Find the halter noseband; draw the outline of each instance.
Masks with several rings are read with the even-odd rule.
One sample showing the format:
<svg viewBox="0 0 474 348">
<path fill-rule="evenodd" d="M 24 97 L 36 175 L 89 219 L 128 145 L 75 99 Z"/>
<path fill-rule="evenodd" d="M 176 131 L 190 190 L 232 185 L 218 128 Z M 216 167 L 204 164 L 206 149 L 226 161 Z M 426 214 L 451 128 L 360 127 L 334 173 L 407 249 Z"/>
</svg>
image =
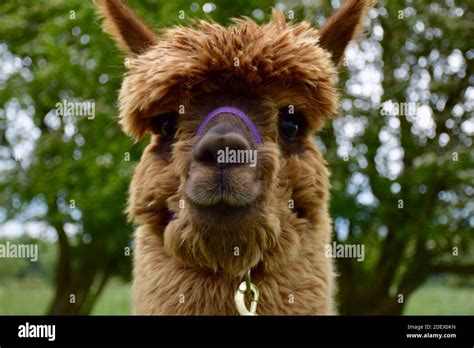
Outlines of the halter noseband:
<svg viewBox="0 0 474 348">
<path fill-rule="evenodd" d="M 244 122 L 252 136 L 254 140 L 257 144 L 263 144 L 263 141 L 257 129 L 248 116 L 244 112 L 237 108 L 229 106 L 222 106 L 224 107 L 219 107 L 211 111 L 206 117 L 197 130 L 196 135 L 200 136 L 204 134 L 204 129 L 211 120 L 218 115 L 224 113 L 228 113 L 238 117 Z"/>
</svg>

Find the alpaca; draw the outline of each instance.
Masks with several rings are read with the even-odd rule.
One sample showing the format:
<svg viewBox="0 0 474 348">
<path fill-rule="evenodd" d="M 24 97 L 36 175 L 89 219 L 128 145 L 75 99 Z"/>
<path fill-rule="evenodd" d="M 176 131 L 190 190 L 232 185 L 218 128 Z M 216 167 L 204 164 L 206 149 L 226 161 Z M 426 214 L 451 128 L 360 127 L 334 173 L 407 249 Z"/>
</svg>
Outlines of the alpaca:
<svg viewBox="0 0 474 348">
<path fill-rule="evenodd" d="M 325 246 L 331 242 L 331 220 L 328 212 L 329 176 L 325 161 L 313 140 L 313 134 L 322 129 L 327 119 L 336 113 L 338 98 L 335 82 L 345 47 L 360 34 L 364 16 L 372 4 L 372 0 L 347 0 L 320 30 L 313 29 L 308 22 L 287 22 L 283 13 L 274 10 L 270 22 L 260 26 L 249 18 L 237 19 L 228 27 L 206 21 L 194 21 L 190 27 L 173 27 L 156 34 L 120 0 L 94 0 L 105 30 L 128 56 L 126 72 L 119 96 L 120 122 L 126 134 L 138 141 L 150 132 L 150 140 L 135 171 L 130 188 L 127 214 L 136 223 L 133 282 L 133 305 L 135 314 L 156 315 L 239 315 L 233 297 L 247 273 L 260 294 L 256 311 L 257 315 L 320 315 L 334 313 L 333 294 L 334 271 L 331 259 L 325 256 Z M 255 154 L 254 164 L 236 160 L 236 155 Z"/>
</svg>

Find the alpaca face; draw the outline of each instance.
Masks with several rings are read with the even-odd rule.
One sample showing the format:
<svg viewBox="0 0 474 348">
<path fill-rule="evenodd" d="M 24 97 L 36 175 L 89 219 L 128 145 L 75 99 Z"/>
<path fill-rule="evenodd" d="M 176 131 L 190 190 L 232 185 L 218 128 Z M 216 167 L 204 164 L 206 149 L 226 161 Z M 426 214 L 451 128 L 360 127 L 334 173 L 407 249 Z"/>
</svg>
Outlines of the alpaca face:
<svg viewBox="0 0 474 348">
<path fill-rule="evenodd" d="M 288 183 L 297 180 L 297 172 L 309 178 L 324 178 L 326 173 L 322 165 L 311 165 L 321 163 L 322 159 L 313 143 L 312 131 L 304 114 L 289 106 L 282 106 L 275 100 L 247 91 L 250 87 L 242 86 L 220 86 L 219 91 L 192 96 L 192 100 L 184 115 L 174 112 L 156 116 L 150 120 L 152 139 L 144 154 L 135 174 L 131 191 L 130 214 L 142 224 L 147 224 L 164 237 L 164 246 L 168 252 L 190 266 L 207 268 L 232 274 L 239 274 L 260 261 L 265 251 L 274 248 L 282 231 L 282 221 L 294 221 L 295 225 L 287 223 L 285 233 L 297 233 L 297 225 L 303 226 L 307 220 L 303 214 L 304 204 L 297 213 L 300 202 L 289 203 L 298 199 L 293 196 L 294 184 Z M 231 112 L 221 112 L 204 125 L 202 134 L 196 134 L 208 114 L 226 105 L 245 113 L 261 138 L 261 143 L 256 141 L 245 122 Z M 316 184 L 310 184 L 305 188 L 315 195 L 313 204 L 323 204 L 325 182 L 320 182 L 318 188 Z"/>
<path fill-rule="evenodd" d="M 313 143 L 313 136 L 335 112 L 338 98 L 334 85 L 337 65 L 347 44 L 359 30 L 361 16 L 368 7 L 368 1 L 348 1 L 320 32 L 311 28 L 308 23 L 288 24 L 281 12 L 274 12 L 271 23 L 260 26 L 250 20 L 237 20 L 229 28 L 206 22 L 197 22 L 192 28 L 169 28 L 159 39 L 119 1 L 99 2 L 99 8 L 106 19 L 105 28 L 125 50 L 135 54 L 128 59 L 128 69 L 120 94 L 121 122 L 126 132 L 137 139 L 150 132 L 151 140 L 137 167 L 130 190 L 129 214 L 138 224 L 146 226 L 161 237 L 167 253 L 189 267 L 206 269 L 238 276 L 260 263 L 267 270 L 274 269 L 298 257 L 301 236 L 327 219 L 328 177 L 323 158 Z M 122 21 L 131 21 L 133 25 L 124 26 Z"/>
<path fill-rule="evenodd" d="M 285 29 L 276 41 L 279 30 L 275 23 L 263 28 L 248 20 L 229 28 L 204 23 L 197 31 L 181 29 L 169 34 L 170 41 L 162 40 L 157 46 L 130 62 L 130 69 L 121 92 L 121 104 L 125 111 L 131 99 L 140 101 L 140 109 L 130 120 L 132 129 L 144 125 L 152 134 L 152 142 L 143 156 L 132 185 L 130 207 L 132 216 L 142 224 L 147 224 L 164 236 L 164 246 L 168 252 L 189 266 L 196 266 L 233 274 L 241 274 L 262 260 L 266 251 L 276 247 L 282 231 L 282 221 L 295 221 L 286 226 L 286 233 L 295 233 L 308 219 L 302 212 L 307 209 L 293 194 L 294 186 L 286 184 L 303 174 L 310 178 L 326 178 L 321 157 L 313 143 L 312 134 L 334 110 L 336 95 L 333 85 L 335 73 L 329 54 L 318 47 L 309 32 L 299 37 L 292 34 L 292 29 Z M 311 183 L 304 189 L 315 198 L 312 204 L 325 209 L 325 194 L 316 195 L 328 186 L 323 179 L 318 186 Z M 288 52 L 300 52 L 301 56 L 280 53 L 282 44 L 288 45 Z M 151 91 L 164 88 L 162 96 L 150 97 Z M 180 76 L 159 79 L 159 75 L 170 72 Z M 219 40 L 234 44 L 218 48 Z M 262 70 L 248 76 L 248 71 L 254 71 L 260 66 Z M 209 115 L 217 110 L 217 114 L 207 122 Z M 208 52 L 203 47 L 212 47 L 216 52 Z M 162 185 L 173 178 L 174 184 Z M 183 66 L 183 70 L 177 70 L 174 65 Z M 126 110 L 127 115 L 133 115 L 133 110 Z M 192 58 L 188 52 L 196 52 Z"/>
</svg>

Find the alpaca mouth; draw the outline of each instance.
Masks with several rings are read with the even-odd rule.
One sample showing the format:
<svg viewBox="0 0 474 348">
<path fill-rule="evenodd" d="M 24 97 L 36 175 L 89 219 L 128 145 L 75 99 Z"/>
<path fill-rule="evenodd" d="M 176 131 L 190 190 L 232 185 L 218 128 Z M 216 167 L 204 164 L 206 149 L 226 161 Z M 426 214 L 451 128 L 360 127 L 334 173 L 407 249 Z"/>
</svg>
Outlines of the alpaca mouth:
<svg viewBox="0 0 474 348">
<path fill-rule="evenodd" d="M 195 205 L 202 207 L 213 207 L 222 205 L 231 208 L 236 208 L 248 206 L 254 203 L 260 191 L 260 182 L 256 180 L 254 170 L 243 170 L 240 168 L 216 168 L 212 171 L 207 168 L 197 168 L 195 175 L 191 174 L 186 186 L 186 194 L 189 200 Z"/>
<path fill-rule="evenodd" d="M 238 206 L 223 203 L 205 206 L 196 204 L 191 201 L 190 208 L 190 212 L 196 222 L 201 224 L 214 225 L 229 226 L 229 225 L 242 223 L 251 217 L 256 209 L 253 209 L 254 204 Z"/>
<path fill-rule="evenodd" d="M 248 207 L 254 203 L 254 199 L 250 200 L 244 199 L 240 199 L 232 195 L 226 194 L 213 194 L 209 197 L 199 197 L 198 199 L 194 199 L 188 196 L 190 203 L 196 206 L 204 208 L 212 208 L 214 209 L 222 206 L 231 209 Z"/>
<path fill-rule="evenodd" d="M 252 204 L 255 200 L 260 190 L 260 186 L 259 182 L 254 180 L 252 171 L 248 172 L 238 168 L 219 168 L 214 171 L 206 171 L 206 173 L 200 173 L 191 177 L 186 186 L 186 193 L 189 200 L 194 204 L 201 207 L 213 207 L 221 205 L 231 208 L 245 207 Z"/>
<path fill-rule="evenodd" d="M 251 213 L 256 204 L 256 200 L 260 190 L 260 183 L 252 179 L 250 174 L 237 168 L 229 169 L 231 168 L 223 169 L 216 169 L 213 176 L 211 173 L 195 175 L 188 182 L 186 186 L 186 196 L 191 208 L 191 214 L 199 220 L 209 220 L 213 221 L 218 220 L 221 222 L 230 218 L 246 218 L 252 215 Z"/>
</svg>

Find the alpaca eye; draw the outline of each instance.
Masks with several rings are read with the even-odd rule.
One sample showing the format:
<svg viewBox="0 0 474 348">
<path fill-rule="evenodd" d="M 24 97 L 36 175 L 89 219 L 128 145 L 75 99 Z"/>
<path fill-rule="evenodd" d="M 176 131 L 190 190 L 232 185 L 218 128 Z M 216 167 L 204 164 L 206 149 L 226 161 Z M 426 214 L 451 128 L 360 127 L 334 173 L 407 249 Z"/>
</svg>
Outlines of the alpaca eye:
<svg viewBox="0 0 474 348">
<path fill-rule="evenodd" d="M 176 116 L 174 113 L 170 113 L 151 118 L 150 122 L 152 131 L 154 133 L 162 136 L 165 138 L 173 138 L 176 132 L 177 125 L 176 122 Z"/>
<path fill-rule="evenodd" d="M 295 140 L 298 132 L 299 127 L 297 121 L 288 117 L 281 120 L 279 129 L 282 136 L 285 138 L 289 140 Z"/>
<path fill-rule="evenodd" d="M 292 141 L 296 139 L 303 130 L 304 126 L 304 118 L 301 114 L 296 112 L 291 114 L 285 111 L 281 112 L 280 111 L 279 130 L 280 134 L 284 139 Z"/>
<path fill-rule="evenodd" d="M 168 119 L 164 121 L 161 126 L 161 134 L 166 137 L 170 137 L 174 135 L 176 127 L 174 126 L 176 126 L 174 121 Z"/>
</svg>

